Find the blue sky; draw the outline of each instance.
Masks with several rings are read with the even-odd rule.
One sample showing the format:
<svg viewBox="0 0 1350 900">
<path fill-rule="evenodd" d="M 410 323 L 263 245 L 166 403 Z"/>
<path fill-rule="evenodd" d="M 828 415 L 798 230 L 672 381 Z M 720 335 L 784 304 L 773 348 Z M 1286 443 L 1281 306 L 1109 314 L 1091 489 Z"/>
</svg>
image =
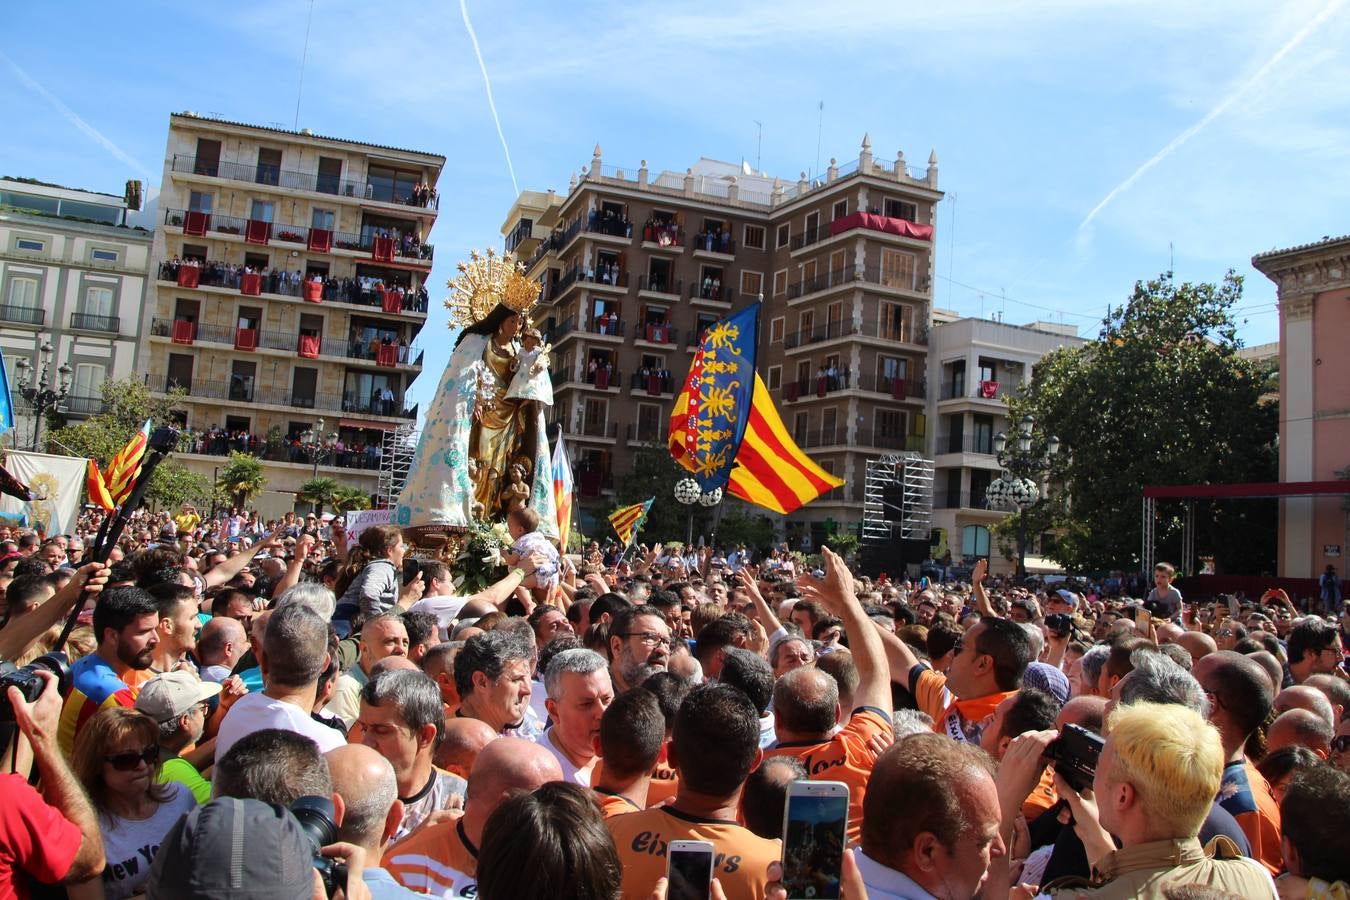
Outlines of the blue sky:
<svg viewBox="0 0 1350 900">
<path fill-rule="evenodd" d="M 1265 2 L 1192 0 L 971 0 L 934 4 L 782 1 L 713 4 L 467 1 L 520 188 L 563 190 L 599 141 L 607 164 L 681 170 L 701 156 L 754 163 L 760 120 L 763 169 L 787 180 L 816 165 L 818 101 L 824 101 L 820 163 L 854 159 L 865 131 L 879 159 L 893 160 L 898 149 L 917 167 L 936 149 L 946 199 L 939 209 L 935 303 L 972 316 L 1003 311 L 1006 321 L 1063 320 L 1093 335 L 1106 306 L 1124 300 L 1135 281 L 1173 267 L 1182 280 L 1218 280 L 1229 267 L 1248 277 L 1239 315 L 1249 345 L 1278 339 L 1273 286 L 1248 263 L 1254 253 L 1350 232 L 1350 61 L 1350 7 L 1342 0 Z M 116 193 L 130 176 L 156 186 L 162 170 L 169 112 L 189 109 L 255 123 L 293 125 L 309 0 L 217 4 L 72 2 L 4 5 L 0 12 L 0 172 Z M 320 133 L 444 153 L 433 298 L 470 247 L 502 246 L 499 228 L 515 193 L 458 0 L 434 3 L 316 0 L 298 124 Z M 419 401 L 431 395 L 447 354 L 445 311 L 435 303 L 424 336 L 428 372 L 413 389 Z"/>
</svg>

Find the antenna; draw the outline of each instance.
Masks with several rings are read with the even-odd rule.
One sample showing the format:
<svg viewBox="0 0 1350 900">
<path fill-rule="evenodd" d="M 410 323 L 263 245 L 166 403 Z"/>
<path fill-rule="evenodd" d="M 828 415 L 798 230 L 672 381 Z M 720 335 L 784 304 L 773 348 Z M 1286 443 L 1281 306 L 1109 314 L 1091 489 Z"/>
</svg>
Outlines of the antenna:
<svg viewBox="0 0 1350 900">
<path fill-rule="evenodd" d="M 821 142 L 823 130 L 823 99 L 818 104 L 818 135 L 817 150 L 814 173 L 818 177 L 820 170 Z"/>
<path fill-rule="evenodd" d="M 297 98 L 293 130 L 298 130 L 298 120 L 301 103 L 304 73 L 307 61 L 307 55 L 314 4 L 314 0 L 310 0 L 304 44 L 302 54 L 302 61 L 297 92 Z"/>
<path fill-rule="evenodd" d="M 756 161 L 755 167 L 756 173 L 762 171 L 761 166 L 762 131 L 763 123 L 755 119 L 754 122 L 758 127 Z"/>
</svg>

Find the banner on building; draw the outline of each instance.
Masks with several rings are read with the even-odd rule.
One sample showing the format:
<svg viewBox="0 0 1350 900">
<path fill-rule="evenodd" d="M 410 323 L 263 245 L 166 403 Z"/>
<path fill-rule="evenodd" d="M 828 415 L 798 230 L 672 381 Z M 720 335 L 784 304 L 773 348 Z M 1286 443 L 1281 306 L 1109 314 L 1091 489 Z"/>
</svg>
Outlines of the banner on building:
<svg viewBox="0 0 1350 900">
<path fill-rule="evenodd" d="M 30 487 L 35 499 L 25 501 L 6 495 L 0 497 L 0 515 L 12 522 L 21 522 L 45 535 L 67 534 L 73 532 L 81 506 L 88 461 L 84 458 L 51 455 L 25 451 L 6 450 L 4 466 L 19 480 Z"/>
</svg>

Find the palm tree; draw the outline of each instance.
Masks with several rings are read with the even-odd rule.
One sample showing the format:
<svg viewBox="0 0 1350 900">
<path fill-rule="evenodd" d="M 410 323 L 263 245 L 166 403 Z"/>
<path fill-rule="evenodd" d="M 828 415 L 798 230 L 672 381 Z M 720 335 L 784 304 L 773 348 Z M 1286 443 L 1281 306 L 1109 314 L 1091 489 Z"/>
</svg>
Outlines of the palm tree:
<svg viewBox="0 0 1350 900">
<path fill-rule="evenodd" d="M 335 502 L 335 498 L 338 492 L 345 490 L 334 478 L 320 476 L 308 480 L 302 484 L 296 496 L 298 501 L 309 504 L 315 515 L 322 516 L 324 506 Z"/>
<path fill-rule="evenodd" d="M 359 488 L 348 486 L 340 486 L 331 498 L 331 503 L 335 512 L 344 514 L 354 510 L 362 510 L 371 508 L 370 495 L 365 491 Z"/>
<path fill-rule="evenodd" d="M 216 488 L 230 499 L 233 504 L 241 509 L 247 505 L 249 501 L 261 493 L 267 483 L 262 464 L 255 456 L 232 450 L 227 462 L 221 469 L 217 477 Z"/>
</svg>

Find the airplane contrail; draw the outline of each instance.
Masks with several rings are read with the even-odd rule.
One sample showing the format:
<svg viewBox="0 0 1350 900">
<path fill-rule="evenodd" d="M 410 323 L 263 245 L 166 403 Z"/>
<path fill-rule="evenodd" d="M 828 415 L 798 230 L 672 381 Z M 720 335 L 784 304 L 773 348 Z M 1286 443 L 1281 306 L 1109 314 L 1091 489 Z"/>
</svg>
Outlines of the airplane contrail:
<svg viewBox="0 0 1350 900">
<path fill-rule="evenodd" d="M 1345 0 L 1332 0 L 1283 45 L 1249 78 L 1233 90 L 1198 121 L 1178 135 L 1113 189 L 1088 213 L 1079 226 L 1080 233 L 1090 224 L 1095 217 L 1119 195 L 1132 186 L 1139 178 L 1166 158 L 1224 112 L 1253 87 L 1263 80 L 1269 72 L 1335 13 Z"/>
<path fill-rule="evenodd" d="M 487 100 L 504 152 L 507 166 L 516 194 L 520 193 L 508 146 L 496 108 L 489 77 L 474 29 L 469 17 L 466 0 L 460 0 L 459 4 L 463 20 L 474 50 L 485 84 Z"/>
<path fill-rule="evenodd" d="M 21 83 L 45 100 L 70 123 L 141 177 L 147 186 L 152 184 L 156 179 L 150 175 L 148 169 L 78 115 L 44 87 L 30 76 L 10 58 L 1 52 L 0 57 L 13 71 Z"/>
</svg>

